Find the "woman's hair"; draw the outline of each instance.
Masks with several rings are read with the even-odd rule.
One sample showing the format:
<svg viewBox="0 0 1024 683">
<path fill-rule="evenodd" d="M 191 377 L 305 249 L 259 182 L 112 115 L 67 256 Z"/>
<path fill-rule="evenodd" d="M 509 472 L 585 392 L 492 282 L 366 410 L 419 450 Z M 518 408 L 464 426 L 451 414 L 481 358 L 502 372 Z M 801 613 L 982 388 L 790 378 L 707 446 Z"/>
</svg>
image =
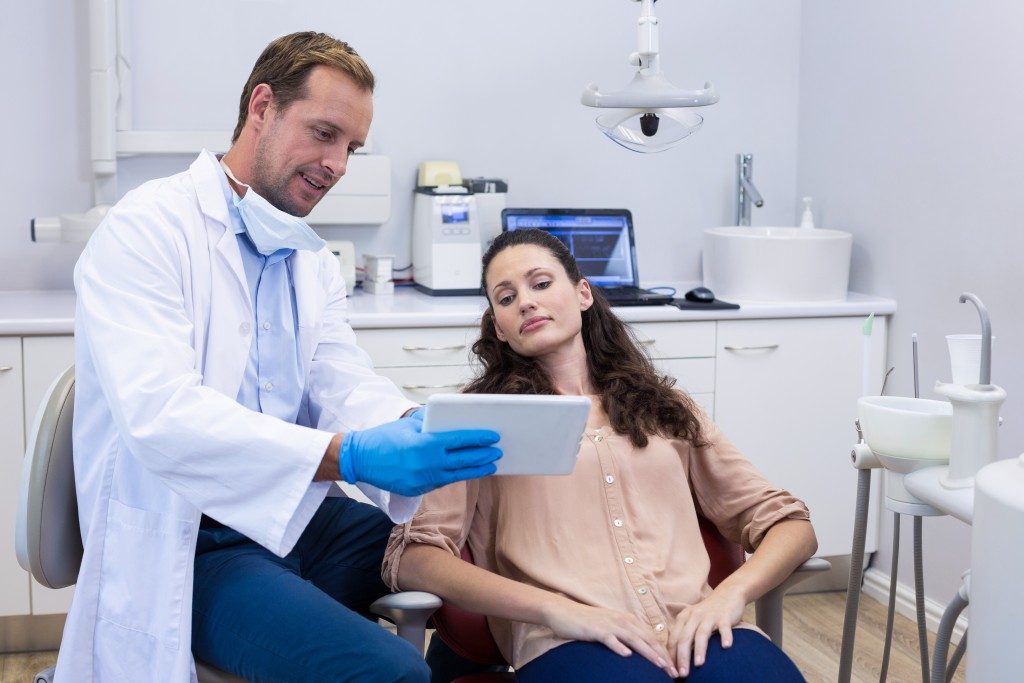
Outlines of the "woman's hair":
<svg viewBox="0 0 1024 683">
<path fill-rule="evenodd" d="M 684 439 L 696 446 L 705 446 L 695 404 L 689 396 L 674 389 L 675 380 L 656 371 L 652 363 L 640 349 L 628 328 L 614 315 L 602 294 L 595 287 L 593 304 L 582 313 L 582 334 L 590 377 L 601 398 L 602 405 L 615 431 L 627 435 L 636 447 L 646 447 L 650 435 Z M 537 359 L 522 356 L 496 336 L 492 303 L 484 313 L 481 322 L 481 335 L 471 348 L 483 364 L 483 372 L 463 389 L 467 393 L 513 393 L 556 394 L 554 386 Z M 489 266 L 496 255 L 507 248 L 523 245 L 534 245 L 548 250 L 561 264 L 573 284 L 578 284 L 582 278 L 577 262 L 560 240 L 539 228 L 501 233 L 490 245 L 483 257 L 482 285 L 486 294 L 486 277 Z"/>
</svg>

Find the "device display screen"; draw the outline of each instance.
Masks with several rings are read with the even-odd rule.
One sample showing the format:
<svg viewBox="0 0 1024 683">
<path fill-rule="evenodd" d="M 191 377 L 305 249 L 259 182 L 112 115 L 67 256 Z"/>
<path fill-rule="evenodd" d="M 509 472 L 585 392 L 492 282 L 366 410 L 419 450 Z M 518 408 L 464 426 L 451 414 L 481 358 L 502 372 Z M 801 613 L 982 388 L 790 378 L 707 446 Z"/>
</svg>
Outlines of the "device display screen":
<svg viewBox="0 0 1024 683">
<path fill-rule="evenodd" d="M 455 205 L 441 205 L 441 216 L 443 224 L 463 224 L 469 222 L 469 207 L 463 204 Z"/>
<path fill-rule="evenodd" d="M 583 275 L 593 284 L 600 286 L 634 286 L 633 261 L 626 218 L 620 215 L 596 215 L 535 214 L 531 215 L 508 215 L 507 230 L 534 228 L 543 229 L 564 243 L 575 258 Z"/>
</svg>

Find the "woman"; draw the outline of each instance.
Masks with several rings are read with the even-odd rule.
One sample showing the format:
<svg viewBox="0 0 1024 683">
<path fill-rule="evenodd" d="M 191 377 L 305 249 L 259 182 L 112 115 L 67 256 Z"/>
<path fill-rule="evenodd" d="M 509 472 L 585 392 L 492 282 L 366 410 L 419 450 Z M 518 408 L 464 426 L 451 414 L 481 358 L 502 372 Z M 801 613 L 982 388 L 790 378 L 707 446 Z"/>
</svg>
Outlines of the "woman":
<svg viewBox="0 0 1024 683">
<path fill-rule="evenodd" d="M 382 571 L 393 589 L 429 591 L 462 608 L 487 615 L 494 638 L 522 681 L 662 681 L 683 677 L 690 681 L 790 681 L 803 679 L 785 655 L 753 628 L 737 628 L 745 605 L 778 584 L 815 551 L 816 542 L 805 505 L 764 480 L 685 394 L 673 389 L 674 381 L 657 372 L 601 296 L 592 290 L 563 243 L 541 230 L 503 232 L 483 257 L 483 285 L 490 304 L 482 319 L 482 336 L 473 349 L 483 363 L 483 374 L 468 386 L 467 392 L 586 395 L 593 403 L 576 468 L 568 477 L 494 477 L 451 485 L 427 495 L 415 519 L 393 531 Z M 754 555 L 713 591 L 707 584 L 709 561 L 698 527 L 698 511 Z M 475 557 L 475 566 L 457 557 L 466 542 Z"/>
</svg>

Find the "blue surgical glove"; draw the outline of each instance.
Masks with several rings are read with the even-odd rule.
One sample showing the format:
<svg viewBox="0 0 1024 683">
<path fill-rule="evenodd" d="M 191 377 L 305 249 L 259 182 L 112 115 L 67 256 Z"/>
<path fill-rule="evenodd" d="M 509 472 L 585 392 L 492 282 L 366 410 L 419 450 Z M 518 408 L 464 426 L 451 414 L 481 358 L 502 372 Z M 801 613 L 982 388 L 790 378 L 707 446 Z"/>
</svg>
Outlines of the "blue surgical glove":
<svg viewBox="0 0 1024 683">
<path fill-rule="evenodd" d="M 422 430 L 422 410 L 417 410 L 410 416 L 370 429 L 346 433 L 343 438 L 340 453 L 340 469 L 343 480 L 350 483 L 363 482 L 381 489 L 407 496 L 416 496 L 457 481 L 491 475 L 497 470 L 494 461 L 501 457 L 501 450 L 492 446 L 501 436 L 492 430 L 458 430 L 425 434 Z"/>
</svg>

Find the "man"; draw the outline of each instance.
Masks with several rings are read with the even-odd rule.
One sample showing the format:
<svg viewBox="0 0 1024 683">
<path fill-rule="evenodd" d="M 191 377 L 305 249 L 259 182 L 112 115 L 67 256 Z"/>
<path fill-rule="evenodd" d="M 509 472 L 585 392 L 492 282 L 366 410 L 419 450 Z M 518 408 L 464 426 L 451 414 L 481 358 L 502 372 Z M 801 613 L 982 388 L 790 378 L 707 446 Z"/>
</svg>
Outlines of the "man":
<svg viewBox="0 0 1024 683">
<path fill-rule="evenodd" d="M 385 591 L 378 572 L 391 521 L 379 509 L 329 494 L 338 478 L 356 483 L 398 522 L 410 518 L 421 493 L 451 482 L 494 472 L 496 433 L 469 430 L 436 435 L 422 434 L 416 408 L 391 382 L 376 375 L 345 320 L 345 290 L 337 261 L 299 217 L 305 216 L 344 173 L 349 155 L 365 141 L 372 115 L 373 75 L 350 46 L 323 34 L 297 33 L 273 41 L 260 56 L 244 89 L 231 149 L 221 160 L 205 150 L 184 173 L 144 184 L 115 206 L 89 242 L 76 268 L 76 406 L 74 432 L 76 482 L 85 553 L 58 663 L 57 678 L 66 681 L 194 681 L 193 653 L 204 662 L 252 680 L 427 680 L 428 673 L 417 651 L 358 613 Z"/>
</svg>

